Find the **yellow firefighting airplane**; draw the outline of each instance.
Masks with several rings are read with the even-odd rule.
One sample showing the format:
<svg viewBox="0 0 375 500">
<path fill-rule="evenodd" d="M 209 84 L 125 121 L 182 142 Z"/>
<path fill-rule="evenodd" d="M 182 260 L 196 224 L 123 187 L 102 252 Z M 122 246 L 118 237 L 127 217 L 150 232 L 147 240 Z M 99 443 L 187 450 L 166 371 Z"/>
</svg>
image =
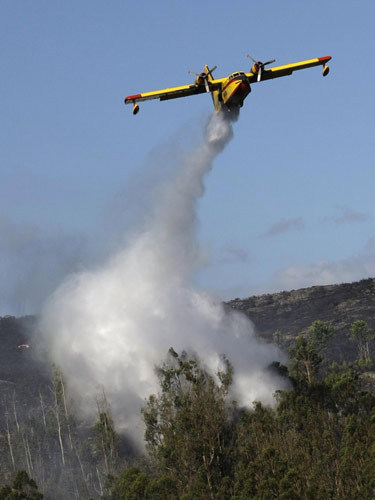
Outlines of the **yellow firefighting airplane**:
<svg viewBox="0 0 375 500">
<path fill-rule="evenodd" d="M 212 73 L 216 68 L 216 66 L 210 69 L 206 64 L 203 72 L 199 74 L 188 72 L 197 75 L 193 84 L 170 88 L 128 96 L 124 100 L 125 104 L 133 104 L 133 114 L 136 115 L 139 111 L 139 107 L 138 102 L 154 99 L 167 100 L 199 94 L 206 92 L 210 92 L 213 100 L 215 111 L 218 112 L 222 110 L 232 112 L 238 114 L 239 108 L 242 107 L 244 100 L 251 91 L 250 84 L 275 78 L 291 75 L 294 71 L 316 66 L 323 65 L 323 77 L 329 73 L 329 68 L 326 63 L 332 58 L 327 56 L 303 61 L 272 68 L 266 69 L 266 66 L 275 62 L 275 59 L 265 62 L 257 61 L 250 56 L 247 56 L 253 61 L 252 70 L 248 73 L 241 71 L 235 72 L 224 78 L 214 79 Z"/>
</svg>

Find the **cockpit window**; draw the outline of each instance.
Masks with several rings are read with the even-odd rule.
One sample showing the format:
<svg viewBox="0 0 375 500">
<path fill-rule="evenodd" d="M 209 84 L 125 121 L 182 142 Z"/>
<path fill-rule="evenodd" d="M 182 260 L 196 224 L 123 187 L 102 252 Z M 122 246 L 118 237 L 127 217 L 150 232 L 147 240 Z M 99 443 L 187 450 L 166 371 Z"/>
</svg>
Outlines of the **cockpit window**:
<svg viewBox="0 0 375 500">
<path fill-rule="evenodd" d="M 245 73 L 241 71 L 239 71 L 234 73 L 233 73 L 229 76 L 229 80 L 231 80 L 239 77 L 245 75 Z"/>
</svg>

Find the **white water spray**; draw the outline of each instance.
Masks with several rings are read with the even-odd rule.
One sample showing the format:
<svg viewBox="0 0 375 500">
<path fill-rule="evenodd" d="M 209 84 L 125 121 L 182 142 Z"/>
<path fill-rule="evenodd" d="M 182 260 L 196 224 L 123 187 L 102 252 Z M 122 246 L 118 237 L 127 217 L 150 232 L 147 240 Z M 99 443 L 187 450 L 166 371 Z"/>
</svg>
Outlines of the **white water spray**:
<svg viewBox="0 0 375 500">
<path fill-rule="evenodd" d="M 41 324 L 53 361 L 61 367 L 75 393 L 87 397 L 81 403 L 87 410 L 102 386 L 105 391 L 118 426 L 142 438 L 140 408 L 146 397 L 158 390 L 154 367 L 162 362 L 169 348 L 173 347 L 178 353 L 183 350 L 196 353 L 209 369 L 215 373 L 220 365 L 221 355 L 225 354 L 235 368 L 235 390 L 240 403 L 249 404 L 256 399 L 271 401 L 276 381 L 265 374 L 264 368 L 279 355 L 274 349 L 258 342 L 253 335 L 251 323 L 243 315 L 226 311 L 220 301 L 194 288 L 189 279 L 202 261 L 195 233 L 195 204 L 204 191 L 203 177 L 212 167 L 212 161 L 232 137 L 231 123 L 216 115 L 210 122 L 203 145 L 187 155 L 179 173 L 165 184 L 147 228 L 134 235 L 122 250 L 112 257 L 100 268 L 74 275 L 59 287 L 46 303 Z"/>
</svg>

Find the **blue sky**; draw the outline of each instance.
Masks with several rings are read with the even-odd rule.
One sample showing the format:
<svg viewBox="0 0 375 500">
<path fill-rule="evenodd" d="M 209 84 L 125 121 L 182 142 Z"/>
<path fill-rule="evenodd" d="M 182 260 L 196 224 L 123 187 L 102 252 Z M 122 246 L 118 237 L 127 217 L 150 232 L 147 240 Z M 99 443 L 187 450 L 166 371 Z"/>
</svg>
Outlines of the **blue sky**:
<svg viewBox="0 0 375 500">
<path fill-rule="evenodd" d="M 276 58 L 277 65 L 331 54 L 330 75 L 323 79 L 317 67 L 281 79 L 254 85 L 234 129 L 234 139 L 218 158 L 206 182 L 206 193 L 198 205 L 199 239 L 207 255 L 207 265 L 195 278 L 196 282 L 226 299 L 258 293 L 360 279 L 375 275 L 373 100 L 374 2 L 281 0 L 237 1 L 228 10 L 228 2 L 157 1 L 25 1 L 3 0 L 0 5 L 0 44 L 2 67 L 0 113 L 0 314 L 21 314 L 32 311 L 68 272 L 90 265 L 99 247 L 106 246 L 137 213 L 137 187 L 146 194 L 156 173 L 147 171 L 149 160 L 180 143 L 187 147 L 201 138 L 204 124 L 213 107 L 209 96 L 204 95 L 161 103 L 157 101 L 145 102 L 136 118 L 122 100 L 127 95 L 190 82 L 189 70 L 200 72 L 204 64 L 217 65 L 216 78 L 251 66 L 246 54 L 265 60 Z"/>
</svg>

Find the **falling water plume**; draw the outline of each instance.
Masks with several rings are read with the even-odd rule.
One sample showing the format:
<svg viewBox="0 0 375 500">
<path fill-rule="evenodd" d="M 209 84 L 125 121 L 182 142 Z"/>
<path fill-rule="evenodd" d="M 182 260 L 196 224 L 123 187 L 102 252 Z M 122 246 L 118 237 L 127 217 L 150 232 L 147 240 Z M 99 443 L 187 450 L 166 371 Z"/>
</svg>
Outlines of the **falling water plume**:
<svg viewBox="0 0 375 500">
<path fill-rule="evenodd" d="M 73 393 L 83 395 L 82 408 L 89 412 L 96 393 L 103 387 L 111 404 L 118 428 L 143 438 L 139 410 L 146 397 L 158 390 L 154 366 L 162 362 L 171 345 L 178 352 L 184 351 L 196 353 L 208 369 L 216 373 L 224 353 L 233 365 L 235 372 L 234 387 L 238 401 L 243 404 L 251 404 L 254 399 L 270 400 L 278 382 L 265 374 L 264 369 L 278 354 L 275 349 L 258 341 L 254 336 L 251 322 L 242 314 L 227 311 L 219 300 L 193 287 L 191 279 L 202 261 L 196 234 L 196 202 L 204 193 L 203 178 L 211 170 L 213 161 L 232 138 L 232 124 L 220 116 L 214 116 L 208 124 L 202 145 L 186 155 L 176 175 L 168 179 L 161 190 L 149 224 L 131 236 L 122 249 L 112 256 L 101 267 L 73 275 L 60 286 L 45 304 L 41 326 L 52 360 L 62 368 Z"/>
</svg>

